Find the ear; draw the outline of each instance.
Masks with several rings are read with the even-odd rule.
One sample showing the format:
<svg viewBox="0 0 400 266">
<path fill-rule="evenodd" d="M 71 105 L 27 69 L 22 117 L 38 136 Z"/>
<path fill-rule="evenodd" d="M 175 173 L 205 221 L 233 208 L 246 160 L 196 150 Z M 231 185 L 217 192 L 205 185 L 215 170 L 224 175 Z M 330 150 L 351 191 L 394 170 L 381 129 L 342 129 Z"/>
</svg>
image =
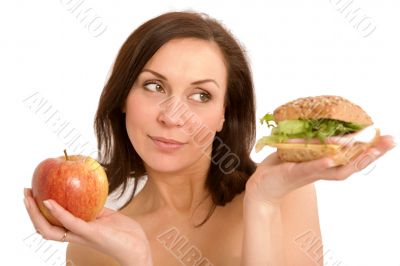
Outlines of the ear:
<svg viewBox="0 0 400 266">
<path fill-rule="evenodd" d="M 222 119 L 221 117 L 220 123 L 218 127 L 217 132 L 220 132 L 223 128 L 224 123 L 225 119 L 224 116 Z"/>
</svg>

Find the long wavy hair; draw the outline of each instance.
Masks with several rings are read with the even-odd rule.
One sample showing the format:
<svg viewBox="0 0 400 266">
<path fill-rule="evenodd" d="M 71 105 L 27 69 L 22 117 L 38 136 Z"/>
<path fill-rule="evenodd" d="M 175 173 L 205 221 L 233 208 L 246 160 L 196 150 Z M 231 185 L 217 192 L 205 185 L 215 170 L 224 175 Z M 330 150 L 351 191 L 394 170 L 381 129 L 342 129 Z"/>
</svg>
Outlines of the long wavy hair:
<svg viewBox="0 0 400 266">
<path fill-rule="evenodd" d="M 134 195 L 140 178 L 147 174 L 142 160 L 133 147 L 128 136 L 125 123 L 125 115 L 122 111 L 122 107 L 136 79 L 145 65 L 158 49 L 172 39 L 183 38 L 196 38 L 216 43 L 219 47 L 227 64 L 228 81 L 225 99 L 225 121 L 223 129 L 216 133 L 212 148 L 212 159 L 205 185 L 212 197 L 213 205 L 206 218 L 200 225 L 206 222 L 213 212 L 217 205 L 224 205 L 232 200 L 238 194 L 244 191 L 246 183 L 249 177 L 255 170 L 256 166 L 250 157 L 250 153 L 254 145 L 256 134 L 255 97 L 251 72 L 244 49 L 228 30 L 219 22 L 202 13 L 188 12 L 169 12 L 149 20 L 136 29 L 127 39 L 122 46 L 117 56 L 110 76 L 102 92 L 95 118 L 94 124 L 98 145 L 98 159 L 105 168 L 109 181 L 109 192 L 111 193 L 122 186 L 121 196 L 127 190 L 129 178 L 134 178 L 134 185 L 130 200 L 126 202 L 124 206 L 130 202 Z M 234 168 L 227 171 L 220 163 L 227 158 L 227 154 L 235 156 Z"/>
</svg>

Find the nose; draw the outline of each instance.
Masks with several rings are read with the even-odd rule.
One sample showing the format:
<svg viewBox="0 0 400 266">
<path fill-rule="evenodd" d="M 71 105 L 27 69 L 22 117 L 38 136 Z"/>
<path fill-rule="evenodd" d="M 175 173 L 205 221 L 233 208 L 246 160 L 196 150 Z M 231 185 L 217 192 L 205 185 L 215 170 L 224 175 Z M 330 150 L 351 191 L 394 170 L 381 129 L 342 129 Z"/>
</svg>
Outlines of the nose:
<svg viewBox="0 0 400 266">
<path fill-rule="evenodd" d="M 158 121 L 164 125 L 170 127 L 175 127 L 173 126 L 181 127 L 184 125 L 185 121 L 185 116 L 188 112 L 188 108 L 185 104 L 180 101 L 176 100 L 178 99 L 173 99 L 160 105 L 160 112 L 158 117 Z"/>
</svg>

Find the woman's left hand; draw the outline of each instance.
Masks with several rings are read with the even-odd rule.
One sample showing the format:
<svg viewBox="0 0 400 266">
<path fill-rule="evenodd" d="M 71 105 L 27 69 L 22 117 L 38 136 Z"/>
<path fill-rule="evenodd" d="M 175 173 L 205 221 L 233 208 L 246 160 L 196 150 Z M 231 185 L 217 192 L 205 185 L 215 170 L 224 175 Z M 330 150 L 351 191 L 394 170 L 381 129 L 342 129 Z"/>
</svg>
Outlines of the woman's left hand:
<svg viewBox="0 0 400 266">
<path fill-rule="evenodd" d="M 299 163 L 283 162 L 279 159 L 276 152 L 265 158 L 258 166 L 255 172 L 248 180 L 246 186 L 246 198 L 252 199 L 262 203 L 279 203 L 284 196 L 295 189 L 319 180 L 344 180 L 353 174 L 365 168 L 395 146 L 392 136 L 381 136 L 370 148 L 344 166 L 335 166 L 331 158 L 324 158 L 312 161 Z"/>
</svg>

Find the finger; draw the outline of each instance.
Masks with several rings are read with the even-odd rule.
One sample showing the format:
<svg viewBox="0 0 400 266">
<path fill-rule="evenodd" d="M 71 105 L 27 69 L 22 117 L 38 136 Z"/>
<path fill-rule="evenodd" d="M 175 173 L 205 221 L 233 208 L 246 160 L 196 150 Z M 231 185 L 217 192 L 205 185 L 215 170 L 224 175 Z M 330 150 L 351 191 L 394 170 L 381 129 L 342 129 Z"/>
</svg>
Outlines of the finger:
<svg viewBox="0 0 400 266">
<path fill-rule="evenodd" d="M 358 172 L 366 168 L 383 155 L 390 150 L 395 147 L 395 145 L 393 137 L 389 135 L 381 136 L 373 145 L 360 155 L 354 159 L 348 164 L 344 166 L 338 168 L 337 171 L 333 170 L 332 172 L 327 175 L 330 179 L 343 180 L 347 178 L 353 174 L 353 173 Z"/>
<path fill-rule="evenodd" d="M 376 141 L 372 147 L 375 148 L 383 154 L 390 150 L 396 146 L 393 136 L 387 135 L 386 136 L 382 136 L 378 139 L 377 143 Z"/>
<path fill-rule="evenodd" d="M 24 196 L 27 197 L 29 196 L 32 197 L 32 189 L 28 188 L 24 188 Z"/>
<path fill-rule="evenodd" d="M 95 234 L 93 227 L 83 220 L 75 216 L 66 210 L 55 201 L 50 199 L 43 202 L 50 211 L 53 216 L 67 229 L 72 232 L 71 237 L 75 236 L 79 236 L 90 241 Z"/>
<path fill-rule="evenodd" d="M 261 165 L 267 166 L 271 166 L 276 165 L 282 163 L 282 161 L 280 160 L 277 152 L 273 152 L 273 153 L 267 156 L 260 164 Z"/>
<path fill-rule="evenodd" d="M 351 161 L 346 165 L 335 167 L 327 170 L 324 175 L 321 179 L 330 180 L 344 180 L 353 174 L 360 171 L 364 169 L 381 156 L 383 155 L 378 149 L 374 148 L 370 148 Z"/>
<path fill-rule="evenodd" d="M 42 214 L 39 209 L 37 205 L 35 200 L 30 196 L 29 197 L 30 193 L 28 189 L 25 189 L 24 192 L 25 196 L 24 200 L 25 206 L 29 215 L 30 218 L 36 231 L 42 232 L 46 228 L 48 228 L 50 224 L 49 223 Z"/>
<path fill-rule="evenodd" d="M 29 216 L 36 231 L 40 234 L 41 234 L 44 239 L 49 240 L 55 240 L 59 241 L 61 240 L 63 235 L 64 235 L 65 229 L 64 229 L 60 227 L 51 225 L 42 214 L 39 209 L 37 205 L 35 200 L 31 197 L 30 197 L 28 193 L 28 196 L 24 198 L 24 200 Z"/>
<path fill-rule="evenodd" d="M 86 244 L 87 242 L 86 240 L 73 232 L 67 229 L 52 225 L 47 220 L 40 211 L 35 200 L 32 196 L 32 189 L 28 188 L 24 188 L 24 193 L 25 197 L 24 201 L 26 201 L 25 205 L 26 205 L 28 213 L 36 231 L 46 240 L 52 240 L 56 241 L 71 242 L 81 244 Z M 66 230 L 68 230 L 67 236 L 64 237 Z"/>
<path fill-rule="evenodd" d="M 392 136 L 388 135 L 379 137 L 377 141 L 369 148 L 364 152 L 354 159 L 350 161 L 347 165 L 341 166 L 337 166 L 330 169 L 326 169 L 321 175 L 318 179 L 331 180 L 344 180 L 356 172 L 358 172 L 364 169 L 370 165 L 380 157 L 395 146 L 395 144 Z"/>
</svg>

